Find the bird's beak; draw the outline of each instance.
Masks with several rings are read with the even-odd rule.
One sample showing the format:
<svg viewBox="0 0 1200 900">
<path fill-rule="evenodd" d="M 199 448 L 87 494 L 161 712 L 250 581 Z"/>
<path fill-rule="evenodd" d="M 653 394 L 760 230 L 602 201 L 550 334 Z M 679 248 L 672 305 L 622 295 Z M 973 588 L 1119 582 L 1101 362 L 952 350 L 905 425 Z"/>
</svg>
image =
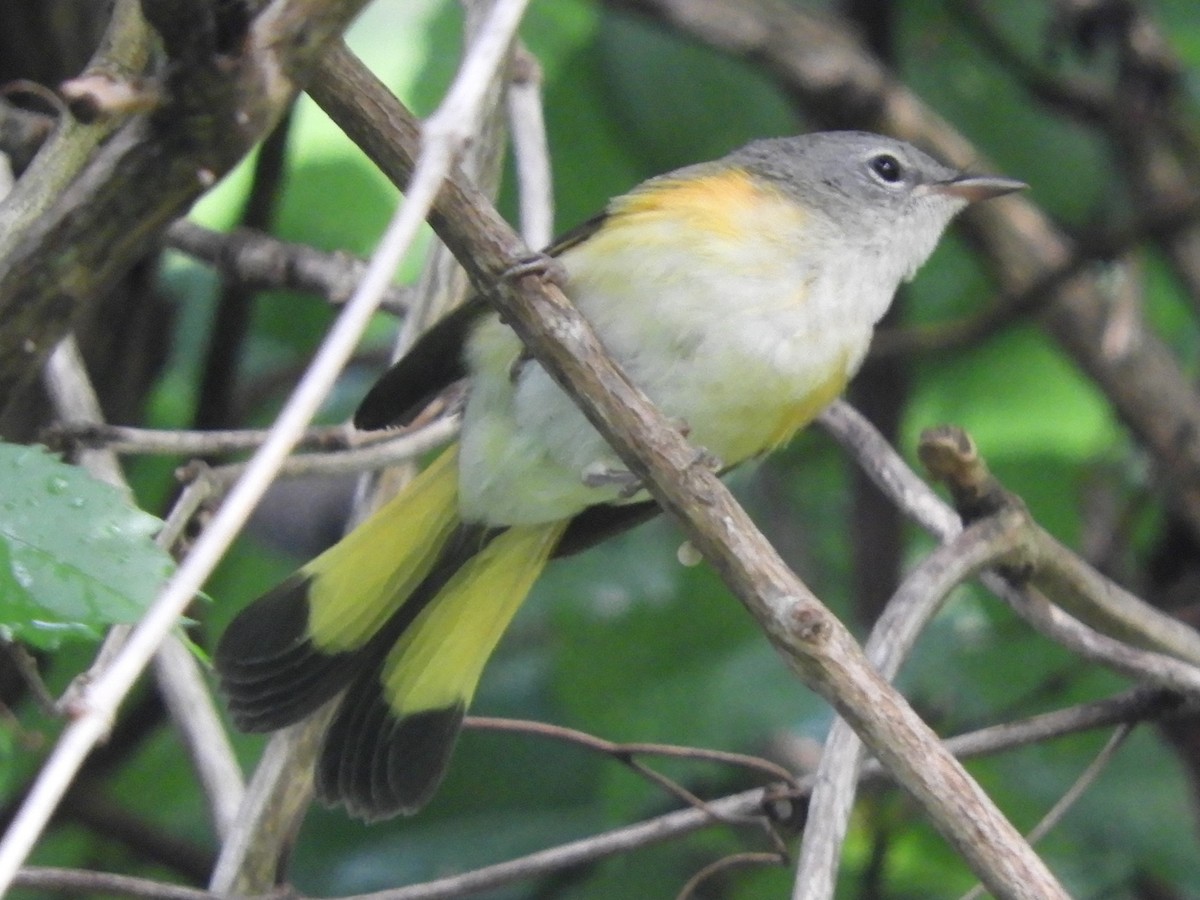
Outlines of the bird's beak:
<svg viewBox="0 0 1200 900">
<path fill-rule="evenodd" d="M 1027 184 L 1019 180 L 998 176 L 985 176 L 962 174 L 950 180 L 931 185 L 932 191 L 962 199 L 969 203 L 990 199 L 1027 188 Z"/>
</svg>

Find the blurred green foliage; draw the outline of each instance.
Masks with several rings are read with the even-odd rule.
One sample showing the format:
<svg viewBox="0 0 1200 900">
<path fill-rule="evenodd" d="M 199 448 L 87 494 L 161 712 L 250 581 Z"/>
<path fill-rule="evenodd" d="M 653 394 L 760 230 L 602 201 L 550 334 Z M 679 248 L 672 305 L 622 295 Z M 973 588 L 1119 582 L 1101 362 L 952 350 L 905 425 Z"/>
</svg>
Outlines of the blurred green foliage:
<svg viewBox="0 0 1200 900">
<path fill-rule="evenodd" d="M 676 563 L 680 535 L 669 523 L 657 521 L 548 571 L 484 676 L 475 712 L 552 721 L 614 740 L 659 741 L 757 753 L 783 732 L 821 740 L 830 712 L 798 683 L 710 570 Z M 643 177 L 720 154 L 752 138 L 809 128 L 783 90 L 756 68 L 592 0 L 534 0 L 522 36 L 541 62 L 560 227 L 575 225 Z M 291 866 L 299 890 L 319 895 L 361 892 L 456 872 L 617 827 L 675 807 L 676 802 L 609 759 L 538 738 L 466 731 L 442 791 L 416 818 L 362 827 L 336 811 L 314 810 L 304 826 Z M 900 450 L 911 459 L 919 430 L 946 421 L 968 427 L 1001 480 L 1027 499 L 1037 519 L 1068 543 L 1079 538 L 1083 502 L 1092 480 L 1103 475 L 1124 499 L 1146 491 L 1145 475 L 1105 400 L 1035 325 L 1009 327 L 966 347 L 913 359 L 913 394 L 904 414 Z M 1081 224 L 1106 215 L 1113 169 L 1098 140 L 1032 102 L 942 3 L 897 3 L 896 63 L 900 76 L 1009 174 L 1030 182 L 1030 197 L 1063 222 Z M 901 680 L 907 693 L 939 731 L 951 733 L 1107 694 L 1123 685 L 1036 636 L 987 595 L 962 589 L 924 638 Z M 1077 897 L 1125 897 L 1133 875 L 1148 872 L 1192 896 L 1200 893 L 1193 801 L 1177 762 L 1151 730 L 1142 729 L 1044 846 L 1050 863 Z M 818 593 L 852 622 L 846 464 L 824 436 L 811 432 L 737 482 L 740 494 L 772 538 Z M 397 193 L 306 98 L 295 113 L 278 234 L 321 247 L 366 253 L 384 225 Z M 433 108 L 452 75 L 461 44 L 459 7 L 447 0 L 379 0 L 354 28 L 349 42 L 407 103 L 423 113 Z M 971 886 L 969 872 L 901 795 L 871 789 L 852 825 L 843 888 L 856 897 L 881 845 L 888 847 L 882 876 L 887 897 L 953 897 Z M 727 853 L 763 847 L 758 836 L 718 827 L 696 836 L 486 895 L 495 898 L 669 898 L 698 869 Z M 1021 828 L 1032 826 L 1086 765 L 1104 737 L 1087 735 L 972 764 L 972 769 Z M 173 356 L 152 404 L 153 426 L 172 427 L 187 423 L 217 285 L 197 265 L 172 258 L 162 277 L 181 314 Z M 202 805 L 180 752 L 165 738 L 151 741 L 108 791 L 173 834 L 205 841 Z M 277 292 L 261 299 L 247 351 L 245 373 L 252 381 L 304 363 L 332 314 L 313 298 Z M 982 307 L 994 289 L 965 247 L 951 236 L 912 285 L 906 310 L 910 323 L 944 322 Z M 236 609 L 295 563 L 248 540 L 228 559 L 208 590 L 216 599 L 205 627 L 216 635 Z M 1153 258 L 1147 260 L 1147 316 L 1191 365 L 1199 345 L 1176 288 Z M 754 898 L 787 896 L 789 872 L 734 870 L 704 896 Z M 1034 57 L 1045 34 L 1047 6 L 1028 0 L 1004 5 L 1004 35 Z M 662 768 L 707 797 L 751 786 L 754 778 L 712 764 L 662 764 Z M 1200 37 L 1191 0 L 1158 3 L 1177 52 L 1200 72 Z M 248 182 L 247 164 L 197 206 L 197 218 L 222 227 L 235 223 Z M 101 864 L 111 849 L 65 831 L 37 861 Z M 166 494 L 166 463 L 138 467 L 138 488 L 151 507 Z M 268 419 L 286 383 L 252 395 L 251 421 Z M 326 412 L 332 420 L 345 415 L 366 384 L 360 372 Z M 247 763 L 256 757 L 262 739 L 238 738 Z M 502 191 L 501 210 L 514 216 L 512 178 Z M 374 335 L 383 348 L 390 324 L 382 319 Z M 411 280 L 421 260 L 413 258 L 398 277 Z M 912 558 L 930 545 L 914 533 Z"/>
</svg>

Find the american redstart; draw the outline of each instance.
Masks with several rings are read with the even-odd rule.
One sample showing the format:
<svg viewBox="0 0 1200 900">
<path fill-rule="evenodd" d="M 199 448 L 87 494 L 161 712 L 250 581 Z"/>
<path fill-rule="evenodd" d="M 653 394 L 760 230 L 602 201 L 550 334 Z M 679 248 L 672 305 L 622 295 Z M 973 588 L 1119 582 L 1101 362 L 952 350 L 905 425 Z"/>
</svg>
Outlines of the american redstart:
<svg viewBox="0 0 1200 900">
<path fill-rule="evenodd" d="M 248 731 L 267 732 L 297 722 L 340 694 L 314 777 L 318 797 L 369 820 L 422 808 L 439 784 L 485 662 L 548 559 L 575 551 L 653 515 L 655 507 L 604 440 L 484 301 L 476 297 L 435 325 L 369 392 L 354 417 L 357 427 L 373 429 L 410 424 L 438 394 L 465 378 L 468 390 L 460 439 L 347 537 L 239 613 L 221 639 L 214 658 L 235 724 Z M 839 394 L 861 364 L 874 328 L 898 289 L 927 259 L 947 223 L 965 205 L 1025 187 L 1013 179 L 964 174 L 899 141 L 862 132 L 834 132 L 755 141 L 723 158 L 649 179 L 547 249 L 565 270 L 565 290 L 629 377 L 702 448 L 727 468 L 775 449 Z"/>
</svg>

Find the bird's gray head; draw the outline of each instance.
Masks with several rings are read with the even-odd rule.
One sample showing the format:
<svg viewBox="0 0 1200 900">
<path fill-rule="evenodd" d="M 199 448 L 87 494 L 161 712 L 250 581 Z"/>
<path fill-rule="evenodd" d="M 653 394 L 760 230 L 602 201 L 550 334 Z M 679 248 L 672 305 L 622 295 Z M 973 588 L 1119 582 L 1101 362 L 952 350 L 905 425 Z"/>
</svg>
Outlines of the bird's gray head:
<svg viewBox="0 0 1200 900">
<path fill-rule="evenodd" d="M 813 228 L 820 228 L 824 239 L 838 242 L 846 250 L 886 257 L 898 280 L 911 278 L 931 253 L 947 223 L 967 204 L 1025 188 L 1021 181 L 999 177 L 971 175 L 942 164 L 906 142 L 866 132 L 840 131 L 754 141 L 729 156 L 728 161 L 776 185 L 815 217 Z"/>
</svg>

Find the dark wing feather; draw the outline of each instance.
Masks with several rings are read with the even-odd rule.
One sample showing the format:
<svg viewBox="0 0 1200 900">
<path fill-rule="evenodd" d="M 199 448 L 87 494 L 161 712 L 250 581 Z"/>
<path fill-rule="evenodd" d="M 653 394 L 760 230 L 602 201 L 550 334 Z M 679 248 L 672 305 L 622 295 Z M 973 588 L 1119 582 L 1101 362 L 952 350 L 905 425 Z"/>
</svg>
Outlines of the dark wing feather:
<svg viewBox="0 0 1200 900">
<path fill-rule="evenodd" d="M 599 230 L 607 220 L 610 214 L 606 211 L 596 215 L 569 230 L 561 235 L 543 251 L 545 255 L 555 257 L 585 241 Z"/>
<path fill-rule="evenodd" d="M 590 507 L 573 517 L 552 554 L 552 558 L 560 558 L 582 552 L 597 544 L 650 520 L 661 512 L 661 508 L 655 500 L 643 500 L 638 502 L 615 505 L 601 504 Z M 723 476 L 732 471 L 731 467 L 720 470 L 719 474 Z"/>
<path fill-rule="evenodd" d="M 480 296 L 473 296 L 423 334 L 407 354 L 384 373 L 364 398 L 353 417 L 356 428 L 367 430 L 407 426 L 439 394 L 455 382 L 467 376 L 463 353 L 465 343 L 473 325 L 490 311 L 490 305 Z M 584 241 L 601 227 L 608 214 L 601 213 L 562 235 L 544 251 L 546 255 L 556 256 Z"/>
<path fill-rule="evenodd" d="M 480 297 L 472 297 L 438 322 L 421 336 L 407 354 L 384 373 L 363 399 L 354 416 L 354 424 L 358 428 L 367 430 L 406 426 L 441 392 L 467 375 L 463 354 L 465 342 L 474 323 L 489 312 L 490 306 Z"/>
<path fill-rule="evenodd" d="M 649 520 L 662 511 L 656 501 L 648 500 L 636 503 L 620 505 L 597 505 L 584 510 L 573 518 L 553 552 L 553 558 L 559 558 L 576 554 Z"/>
</svg>

